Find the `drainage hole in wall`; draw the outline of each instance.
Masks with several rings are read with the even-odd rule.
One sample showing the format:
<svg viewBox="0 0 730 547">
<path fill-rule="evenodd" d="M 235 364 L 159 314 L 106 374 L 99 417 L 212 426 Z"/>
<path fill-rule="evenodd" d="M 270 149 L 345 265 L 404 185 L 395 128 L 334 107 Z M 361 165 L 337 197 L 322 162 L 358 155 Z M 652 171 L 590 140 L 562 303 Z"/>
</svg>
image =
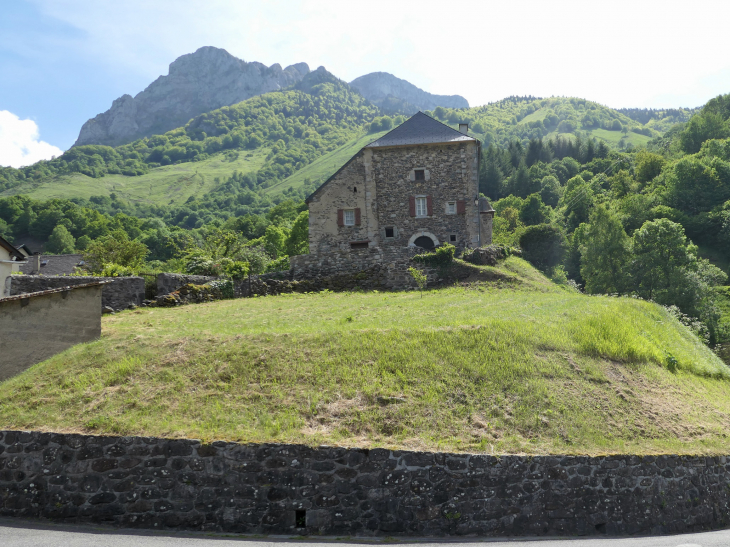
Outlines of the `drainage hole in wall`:
<svg viewBox="0 0 730 547">
<path fill-rule="evenodd" d="M 306 510 L 296 510 L 295 513 L 295 517 L 296 527 L 299 528 L 305 528 L 306 526 Z"/>
<path fill-rule="evenodd" d="M 602 534 L 606 534 L 606 523 L 600 523 L 596 525 L 595 526 L 596 531 Z"/>
</svg>

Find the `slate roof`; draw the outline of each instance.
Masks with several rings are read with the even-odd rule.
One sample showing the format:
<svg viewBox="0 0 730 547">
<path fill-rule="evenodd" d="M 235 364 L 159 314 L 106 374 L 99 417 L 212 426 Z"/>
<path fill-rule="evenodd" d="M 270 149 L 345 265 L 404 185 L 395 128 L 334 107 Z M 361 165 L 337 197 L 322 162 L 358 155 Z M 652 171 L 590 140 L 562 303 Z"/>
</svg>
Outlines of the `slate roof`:
<svg viewBox="0 0 730 547">
<path fill-rule="evenodd" d="M 477 139 L 464 134 L 430 117 L 422 112 L 418 112 L 402 124 L 368 145 L 364 148 L 374 148 L 409 145 L 424 144 L 451 143 L 471 141 L 476 141 Z"/>
<path fill-rule="evenodd" d="M 36 271 L 36 256 L 30 257 L 27 262 L 21 265 L 20 270 L 27 275 L 35 275 L 40 274 L 48 276 L 51 275 L 58 275 L 71 274 L 75 272 L 75 268 L 83 259 L 82 254 L 69 254 L 65 255 L 40 255 L 40 260 L 41 266 L 40 271 Z"/>
<path fill-rule="evenodd" d="M 0 236 L 0 247 L 4 248 L 10 255 L 18 260 L 25 260 L 25 255 L 9 242 Z"/>
</svg>

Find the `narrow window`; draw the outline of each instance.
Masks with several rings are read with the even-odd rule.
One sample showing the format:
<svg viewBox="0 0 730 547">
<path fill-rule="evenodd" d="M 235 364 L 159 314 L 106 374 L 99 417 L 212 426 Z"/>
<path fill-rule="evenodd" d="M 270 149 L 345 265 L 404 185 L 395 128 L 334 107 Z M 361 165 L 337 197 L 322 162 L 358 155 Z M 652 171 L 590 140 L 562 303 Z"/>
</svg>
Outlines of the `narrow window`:
<svg viewBox="0 0 730 547">
<path fill-rule="evenodd" d="M 447 201 L 446 213 L 450 215 L 452 215 L 456 214 L 457 210 L 456 209 L 456 201 L 449 201 L 448 203 Z"/>
<path fill-rule="evenodd" d="M 427 217 L 427 197 L 415 197 L 415 217 Z"/>
<path fill-rule="evenodd" d="M 457 241 L 457 237 L 456 234 L 450 234 L 449 238 L 451 243 L 455 242 Z"/>
<path fill-rule="evenodd" d="M 394 227 L 385 227 L 385 237 L 388 238 L 394 238 Z"/>
<path fill-rule="evenodd" d="M 347 226 L 354 226 L 355 224 L 355 211 L 352 209 L 348 209 L 344 210 L 344 225 Z"/>
<path fill-rule="evenodd" d="M 425 179 L 425 170 L 421 169 L 418 169 L 414 171 L 415 175 L 415 180 L 418 181 L 424 181 Z"/>
<path fill-rule="evenodd" d="M 296 510 L 295 513 L 295 524 L 297 528 L 305 528 L 306 526 L 306 510 Z"/>
<path fill-rule="evenodd" d="M 357 187 L 353 187 L 353 192 L 356 193 L 357 193 Z"/>
<path fill-rule="evenodd" d="M 351 249 L 367 249 L 369 245 L 368 241 L 359 241 L 357 242 L 352 242 L 350 243 Z"/>
</svg>

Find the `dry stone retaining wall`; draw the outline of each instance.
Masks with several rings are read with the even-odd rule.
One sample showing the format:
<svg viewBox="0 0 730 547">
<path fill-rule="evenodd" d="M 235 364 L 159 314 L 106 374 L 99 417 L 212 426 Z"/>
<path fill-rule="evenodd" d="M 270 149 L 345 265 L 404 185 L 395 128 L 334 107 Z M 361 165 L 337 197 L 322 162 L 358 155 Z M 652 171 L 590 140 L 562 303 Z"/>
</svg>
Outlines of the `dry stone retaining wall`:
<svg viewBox="0 0 730 547">
<path fill-rule="evenodd" d="M 96 522 L 128 527 L 281 534 L 475 536 L 538 535 L 659 534 L 707 530 L 728 525 L 730 464 L 726 457 L 680 456 L 646 456 L 564 457 L 494 456 L 325 447 L 312 448 L 296 445 L 249 445 L 221 442 L 206 445 L 194 440 L 173 440 L 133 437 L 101 437 L 28 432 L 0 431 L 0 516 L 47 518 L 67 522 Z"/>
<path fill-rule="evenodd" d="M 218 277 L 212 276 L 193 275 L 172 273 L 159 273 L 156 278 L 157 292 L 157 297 L 166 295 L 178 290 L 182 287 L 189 284 L 202 285 L 211 281 L 218 279 Z"/>
<path fill-rule="evenodd" d="M 115 310 L 127 309 L 131 305 L 138 306 L 142 304 L 145 294 L 145 286 L 144 279 L 140 277 L 105 277 L 83 276 L 53 276 L 18 275 L 12 276 L 11 285 L 11 296 L 20 294 L 36 292 L 101 281 L 109 281 L 102 287 L 102 307 L 109 307 Z"/>
</svg>

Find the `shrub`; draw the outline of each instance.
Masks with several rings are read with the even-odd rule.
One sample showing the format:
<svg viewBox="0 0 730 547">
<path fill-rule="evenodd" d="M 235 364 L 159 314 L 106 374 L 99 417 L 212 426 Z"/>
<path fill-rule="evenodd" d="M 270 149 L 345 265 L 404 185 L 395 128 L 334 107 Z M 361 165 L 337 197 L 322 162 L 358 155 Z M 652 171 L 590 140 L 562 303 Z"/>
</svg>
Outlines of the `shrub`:
<svg viewBox="0 0 730 547">
<path fill-rule="evenodd" d="M 423 264 L 436 267 L 448 267 L 453 261 L 456 248 L 452 245 L 447 243 L 436 248 L 434 252 L 423 253 L 413 257 L 414 261 L 423 263 Z"/>
<path fill-rule="evenodd" d="M 559 227 L 549 224 L 541 224 L 527 227 L 520 238 L 520 246 L 523 252 L 523 257 L 542 271 L 546 271 L 550 270 L 562 262 L 566 246 L 566 239 L 564 233 Z"/>
<path fill-rule="evenodd" d="M 136 274 L 131 268 L 119 264 L 111 263 L 105 263 L 99 273 L 100 276 L 105 277 L 123 277 L 132 276 Z"/>
</svg>

